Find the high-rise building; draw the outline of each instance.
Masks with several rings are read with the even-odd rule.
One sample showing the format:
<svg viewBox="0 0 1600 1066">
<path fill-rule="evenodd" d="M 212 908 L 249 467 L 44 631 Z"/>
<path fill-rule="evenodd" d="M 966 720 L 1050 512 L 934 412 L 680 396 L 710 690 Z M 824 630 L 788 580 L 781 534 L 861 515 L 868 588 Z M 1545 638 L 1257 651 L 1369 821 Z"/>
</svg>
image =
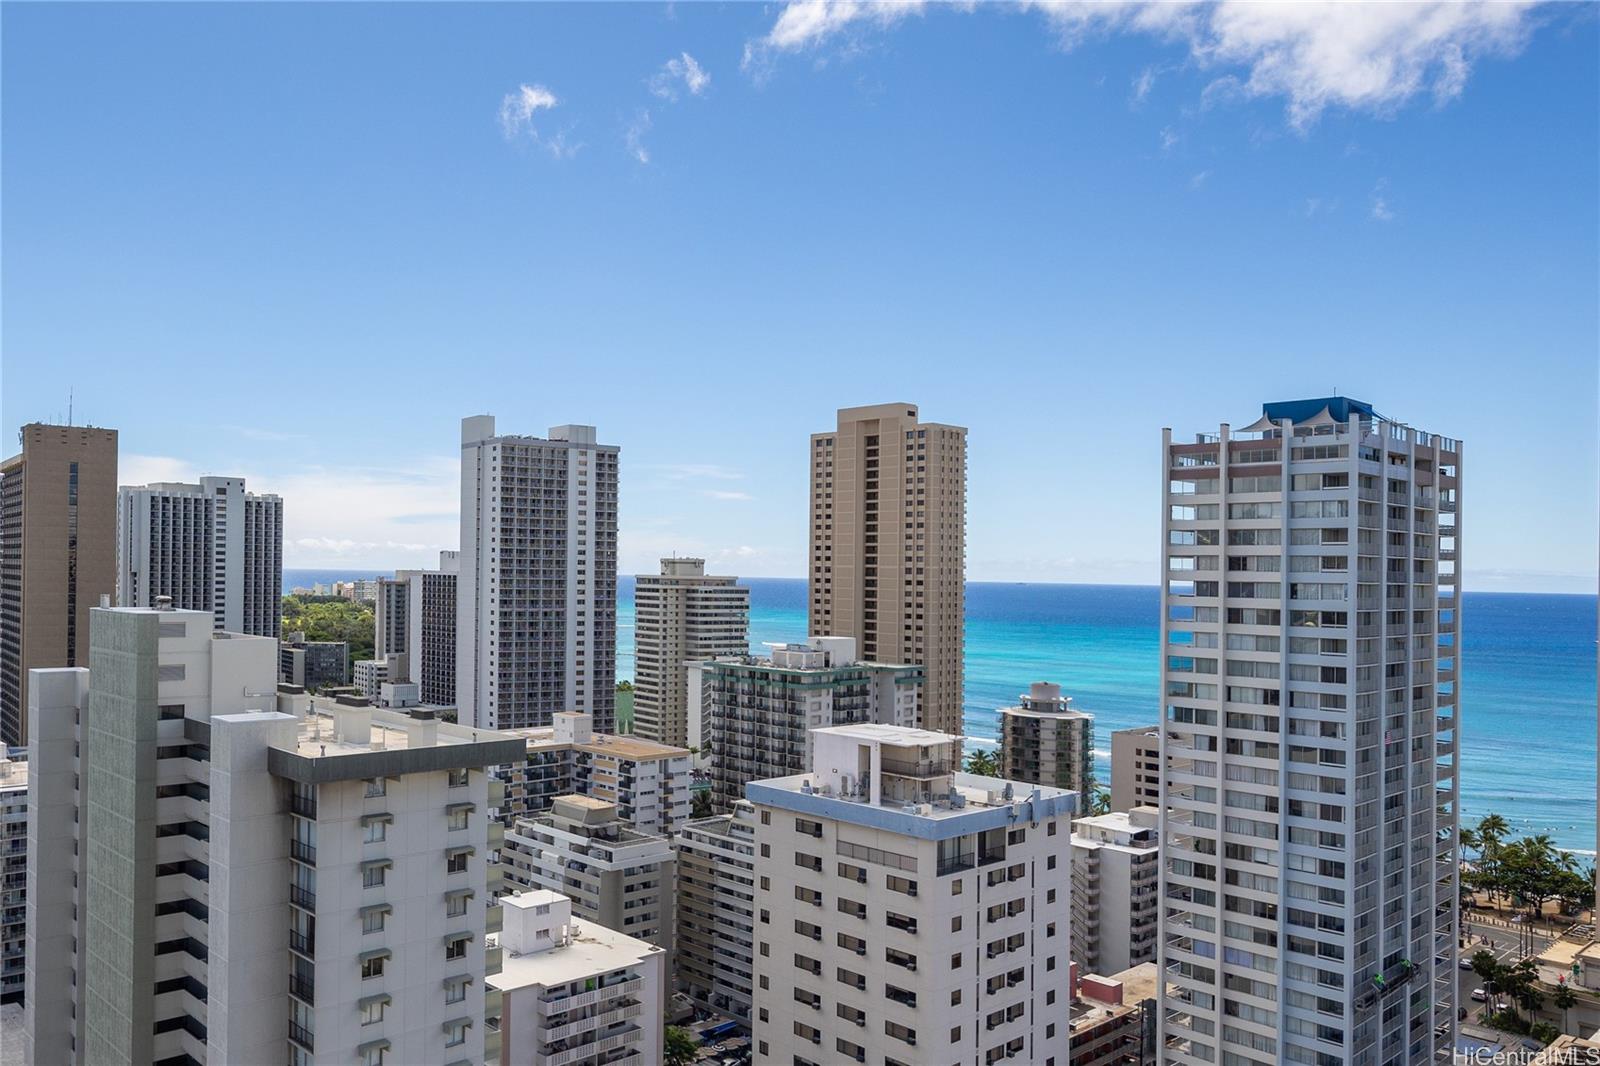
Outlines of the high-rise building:
<svg viewBox="0 0 1600 1066">
<path fill-rule="evenodd" d="M 406 655 L 410 646 L 409 634 L 411 575 L 418 571 L 401 570 L 392 578 L 379 578 L 374 609 L 374 658 L 381 660 L 392 654 Z"/>
<path fill-rule="evenodd" d="M 1110 810 L 1127 812 L 1138 806 L 1158 806 L 1160 802 L 1161 765 L 1160 760 L 1160 725 L 1114 730 L 1111 735 L 1110 755 L 1111 789 Z"/>
<path fill-rule="evenodd" d="M 117 431 L 106 429 L 33 423 L 21 427 L 21 453 L 0 462 L 0 744 L 26 745 L 29 672 L 36 668 L 80 666 L 87 663 L 90 609 L 116 592 Z"/>
<path fill-rule="evenodd" d="M 210 611 L 219 631 L 278 637 L 281 623 L 283 512 L 279 496 L 247 493 L 243 477 L 202 477 L 198 484 L 168 483 L 121 487 L 118 491 L 117 523 L 118 606 L 154 607 L 163 596 L 177 609 Z"/>
<path fill-rule="evenodd" d="M 850 723 L 874 723 L 910 727 L 916 722 L 923 667 L 856 661 L 854 640 L 846 637 L 813 637 L 805 644 L 772 644 L 770 658 L 745 657 L 692 664 L 689 669 L 690 703 L 699 705 L 709 733 L 708 743 L 698 745 L 711 751 L 712 803 L 724 812 L 743 797 L 748 782 L 804 772 L 812 760 L 812 729 Z"/>
<path fill-rule="evenodd" d="M 1020 705 L 999 709 L 999 720 L 1001 739 L 1001 777 L 1030 783 L 1045 784 L 1075 792 L 1079 795 L 1080 813 L 1087 813 L 1094 788 L 1093 715 L 1071 708 L 1072 697 L 1062 696 L 1059 685 L 1036 681 L 1019 700 Z"/>
<path fill-rule="evenodd" d="M 28 815 L 28 765 L 25 760 L 6 758 L 4 746 L 0 746 L 0 1004 L 22 999 L 25 982 L 26 898 Z"/>
<path fill-rule="evenodd" d="M 500 995 L 499 1030 L 503 1037 L 501 1055 L 490 1062 L 506 1064 L 560 1063 L 564 1066 L 647 1065 L 663 1062 L 664 1018 L 669 981 L 663 949 L 597 924 L 575 921 L 571 899 L 558 892 L 536 889 L 501 898 L 505 928 L 489 937 L 492 947 L 504 952 L 503 970 L 489 978 L 489 986 Z"/>
<path fill-rule="evenodd" d="M 486 1054 L 484 975 L 498 968 L 483 938 L 498 917 L 488 859 L 498 839 L 488 820 L 488 766 L 516 755 L 519 739 L 440 723 L 430 713 L 413 716 L 336 703 L 317 708 L 303 695 L 280 698 L 274 683 L 276 640 L 214 631 L 210 612 L 118 608 L 92 611 L 92 667 L 35 672 L 30 696 L 28 950 L 25 1018 L 28 1061 L 44 1063 L 287 1062 L 482 1061 Z"/>
<path fill-rule="evenodd" d="M 1259 421 L 1178 442 L 1166 430 L 1163 443 L 1162 772 L 1163 925 L 1160 939 L 1162 1056 L 1171 1063 L 1342 1063 L 1354 1066 L 1425 1063 L 1454 1050 L 1457 1020 L 1458 816 L 1457 738 L 1461 444 L 1379 416 L 1367 403 L 1337 397 L 1267 404 Z"/>
<path fill-rule="evenodd" d="M 1114 973 L 1155 959 L 1160 912 L 1158 890 L 1160 856 L 1157 829 L 1160 814 L 1154 807 L 1141 807 L 1131 811 L 1075 818 L 1072 831 L 1073 923 L 1073 958 L 1083 972 Z"/>
<path fill-rule="evenodd" d="M 331 687 L 342 686 L 349 682 L 350 675 L 349 644 L 342 641 L 306 641 L 304 632 L 297 631 L 284 634 L 279 646 L 279 681 L 313 691 Z"/>
<path fill-rule="evenodd" d="M 505 786 L 503 801 L 492 814 L 509 828 L 519 819 L 546 813 L 559 795 L 577 794 L 615 803 L 620 820 L 640 832 L 666 835 L 677 831 L 691 815 L 692 766 L 688 749 L 663 745 L 633 736 L 618 736 L 594 733 L 591 715 L 558 711 L 551 727 L 514 731 L 527 739 L 526 759 L 496 768 L 495 775 Z"/>
<path fill-rule="evenodd" d="M 748 801 L 734 803 L 731 813 L 688 822 L 672 837 L 677 859 L 677 988 L 697 1005 L 749 1027 L 752 1007 L 755 915 L 755 811 Z"/>
<path fill-rule="evenodd" d="M 1068 1066 L 1070 891 L 1066 842 L 1077 797 L 1063 790 L 956 773 L 961 737 L 866 723 L 816 730 L 814 767 L 809 773 L 752 783 L 746 792 L 756 812 L 756 1005 L 753 1029 L 757 1062 L 988 1063 L 1009 1059 L 1045 1066 Z"/>
<path fill-rule="evenodd" d="M 600 732 L 614 733 L 618 447 L 598 444 L 593 426 L 556 426 L 547 439 L 496 434 L 494 416 L 468 416 L 462 422 L 461 539 L 458 583 L 456 698 L 461 723 L 491 728 L 545 727 L 557 711 L 589 712 Z"/>
<path fill-rule="evenodd" d="M 916 406 L 901 403 L 839 409 L 836 430 L 811 437 L 809 633 L 855 637 L 864 660 L 922 665 L 925 669 L 920 726 L 961 736 L 963 730 L 966 429 L 919 421 Z"/>
<path fill-rule="evenodd" d="M 706 576 L 704 559 L 662 558 L 659 575 L 637 575 L 635 587 L 635 621 L 634 732 L 644 738 L 681 747 L 687 745 L 689 735 L 685 662 L 748 654 L 749 589 L 737 585 L 735 576 Z"/>
<path fill-rule="evenodd" d="M 561 891 L 572 897 L 577 915 L 672 952 L 674 920 L 673 890 L 675 857 L 668 837 L 636 831 L 620 819 L 616 804 L 583 795 L 557 796 L 546 814 L 520 820 L 505 836 L 501 856 L 505 879 L 513 886 Z"/>
</svg>

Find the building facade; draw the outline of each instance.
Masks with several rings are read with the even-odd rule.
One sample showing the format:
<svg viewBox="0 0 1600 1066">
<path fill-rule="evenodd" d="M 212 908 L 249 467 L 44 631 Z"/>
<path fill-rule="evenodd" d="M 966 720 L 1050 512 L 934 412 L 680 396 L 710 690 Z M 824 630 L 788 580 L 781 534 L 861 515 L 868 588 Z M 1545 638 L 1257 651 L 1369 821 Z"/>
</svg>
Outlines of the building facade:
<svg viewBox="0 0 1600 1066">
<path fill-rule="evenodd" d="M 392 680 L 389 660 L 356 660 L 353 665 L 352 674 L 352 685 L 369 700 L 376 700 L 384 684 Z"/>
<path fill-rule="evenodd" d="M 876 723 L 909 727 L 917 721 L 922 667 L 856 661 L 854 640 L 840 637 L 813 637 L 805 644 L 772 645 L 769 658 L 747 657 L 701 663 L 689 669 L 691 701 L 699 703 L 710 737 L 702 747 L 710 750 L 713 806 L 725 811 L 744 796 L 744 787 L 751 781 L 802 773 L 811 762 L 813 729 L 850 723 Z"/>
<path fill-rule="evenodd" d="M 210 611 L 218 631 L 278 637 L 281 623 L 283 511 L 280 497 L 246 492 L 243 477 L 202 477 L 198 484 L 168 483 L 121 487 L 118 491 L 117 524 L 117 605 L 133 607 L 154 607 L 162 596 L 178 609 Z"/>
<path fill-rule="evenodd" d="M 525 728 L 549 725 L 554 711 L 590 713 L 601 732 L 614 733 L 618 448 L 597 443 L 594 426 L 552 427 L 548 438 L 496 435 L 493 415 L 468 417 L 462 422 L 461 535 L 458 582 L 456 697 L 461 722 L 488 728 Z"/>
<path fill-rule="evenodd" d="M 90 609 L 116 592 L 117 431 L 106 429 L 32 423 L 20 428 L 21 452 L 0 463 L 0 744 L 26 745 L 29 674 L 32 669 L 79 666 L 87 664 Z"/>
<path fill-rule="evenodd" d="M 690 821 L 672 838 L 677 860 L 677 989 L 701 1007 L 749 1027 L 752 1007 L 755 924 L 755 810 L 747 801 L 739 801 L 729 814 Z"/>
<path fill-rule="evenodd" d="M 310 709 L 307 696 L 278 697 L 273 638 L 215 632 L 210 612 L 119 608 L 92 611 L 91 667 L 36 672 L 31 692 L 25 1048 L 28 1061 L 57 1063 L 244 1062 L 481 1062 L 489 1050 L 482 977 L 499 966 L 483 939 L 499 919 L 487 860 L 500 835 L 488 821 L 488 766 L 516 753 L 518 740 L 352 705 Z"/>
<path fill-rule="evenodd" d="M 504 1066 L 559 1063 L 563 1066 L 652 1066 L 663 1061 L 665 999 L 669 981 L 663 949 L 596 924 L 580 923 L 573 915 L 571 900 L 558 892 L 528 891 L 501 898 L 505 927 L 489 941 L 504 954 L 503 970 L 488 980 L 500 996 L 501 1055 L 487 1061 Z"/>
<path fill-rule="evenodd" d="M 518 821 L 514 829 L 506 833 L 501 858 L 506 880 L 514 887 L 547 889 L 569 895 L 576 915 L 672 952 L 674 921 L 673 892 L 675 859 L 669 838 L 635 831 L 622 822 L 614 804 L 589 797 L 575 795 L 556 798 L 547 814 Z"/>
<path fill-rule="evenodd" d="M 350 679 L 349 647 L 347 642 L 310 642 L 305 640 L 303 631 L 286 634 L 279 646 L 279 681 L 314 691 L 347 684 Z"/>
<path fill-rule="evenodd" d="M 809 633 L 854 637 L 865 660 L 922 665 L 926 670 L 919 725 L 960 736 L 963 732 L 966 429 L 918 421 L 917 406 L 903 403 L 840 409 L 835 430 L 811 436 Z"/>
<path fill-rule="evenodd" d="M 1020 698 L 1019 705 L 998 710 L 1001 740 L 1001 777 L 1066 789 L 1079 794 L 1080 814 L 1087 813 L 1095 786 L 1093 743 L 1094 739 L 1093 715 L 1071 708 L 1071 697 L 1062 696 L 1059 685 L 1036 681 Z"/>
<path fill-rule="evenodd" d="M 1160 854 L 1158 838 L 1159 810 L 1143 806 L 1130 811 L 1074 819 L 1072 845 L 1073 911 L 1073 960 L 1082 971 L 1104 974 L 1118 972 L 1155 959 L 1159 922 L 1159 886 Z"/>
<path fill-rule="evenodd" d="M 28 763 L 22 759 L 8 759 L 0 747 L 0 1003 L 15 1002 L 23 998 L 25 979 L 26 907 L 28 812 Z"/>
<path fill-rule="evenodd" d="M 1129 811 L 1138 806 L 1159 806 L 1161 773 L 1160 750 L 1160 725 L 1113 731 L 1111 735 L 1111 788 L 1110 808 L 1114 811 Z"/>
<path fill-rule="evenodd" d="M 405 583 L 404 591 L 395 594 L 396 608 L 402 599 L 407 616 L 403 624 L 395 623 L 394 639 L 400 642 L 392 651 L 405 653 L 410 679 L 419 685 L 421 698 L 426 704 L 455 705 L 456 684 L 457 580 L 459 552 L 442 550 L 437 570 L 407 570 L 398 572 L 395 581 Z M 390 653 L 386 646 L 380 646 L 379 656 Z"/>
<path fill-rule="evenodd" d="M 1164 580 L 1162 596 L 1162 894 L 1162 1053 L 1172 1063 L 1424 1063 L 1453 1050 L 1457 1016 L 1458 846 L 1457 741 L 1461 444 L 1381 417 L 1367 403 L 1338 397 L 1266 404 L 1259 421 L 1178 442 L 1166 431 L 1163 444 Z"/>
<path fill-rule="evenodd" d="M 1071 1013 L 1071 1061 L 1074 1066 L 1153 1066 L 1157 1061 L 1156 1027 L 1155 1023 L 1157 972 L 1154 963 L 1147 962 L 1126 970 L 1104 976 L 1075 969 Z"/>
<path fill-rule="evenodd" d="M 559 711 L 550 728 L 514 731 L 527 740 L 526 760 L 498 767 L 494 773 L 504 784 L 504 802 L 493 813 L 509 829 L 519 819 L 546 813 L 559 795 L 578 794 L 616 804 L 619 819 L 639 832 L 665 835 L 677 831 L 690 816 L 692 771 L 689 751 L 629 736 L 613 736 L 593 732 L 591 715 Z"/>
<path fill-rule="evenodd" d="M 992 1065 L 1008 1059 L 1045 1066 L 1068 1066 L 1070 887 L 1065 846 L 1077 797 L 1063 790 L 956 773 L 960 737 L 883 725 L 852 725 L 817 730 L 814 767 L 809 773 L 751 784 L 747 790 L 757 815 L 755 1009 L 756 1062 Z"/>
<path fill-rule="evenodd" d="M 381 660 L 392 654 L 407 655 L 410 646 L 409 633 L 409 597 L 411 589 L 410 576 L 415 571 L 397 571 L 395 578 L 378 578 L 374 610 L 374 657 Z"/>
<path fill-rule="evenodd" d="M 680 747 L 689 744 L 686 662 L 748 654 L 749 589 L 738 586 L 734 577 L 706 575 L 704 559 L 672 558 L 660 560 L 660 575 L 637 575 L 635 587 L 635 622 L 634 733 L 644 738 Z"/>
</svg>

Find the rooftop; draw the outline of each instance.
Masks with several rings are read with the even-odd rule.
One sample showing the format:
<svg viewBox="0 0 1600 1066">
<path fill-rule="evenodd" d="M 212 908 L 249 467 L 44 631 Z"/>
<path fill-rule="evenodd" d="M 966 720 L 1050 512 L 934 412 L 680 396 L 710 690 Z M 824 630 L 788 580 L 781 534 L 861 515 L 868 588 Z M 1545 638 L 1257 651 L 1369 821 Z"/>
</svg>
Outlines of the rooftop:
<svg viewBox="0 0 1600 1066">
<path fill-rule="evenodd" d="M 518 954 L 506 951 L 503 956 L 501 973 L 487 976 L 488 984 L 503 991 L 535 987 L 553 987 L 589 976 L 620 970 L 636 964 L 652 955 L 661 954 L 663 949 L 589 921 L 576 921 L 571 925 L 572 937 L 564 943 L 540 951 Z M 488 934 L 490 945 L 499 944 L 498 934 Z M 559 893 L 547 893 L 558 898 Z"/>
<path fill-rule="evenodd" d="M 269 756 L 269 769 L 280 776 L 308 783 L 503 764 L 522 753 L 522 740 L 510 734 L 441 722 L 430 714 L 414 717 L 403 711 L 360 706 L 339 705 L 319 697 L 310 697 L 310 713 L 298 717 L 295 749 L 273 749 Z"/>
<path fill-rule="evenodd" d="M 1371 404 L 1348 397 L 1335 396 L 1331 397 L 1263 403 L 1263 416 L 1275 421 L 1287 420 L 1297 423 L 1316 417 L 1326 408 L 1333 419 L 1338 422 L 1348 422 L 1353 415 L 1377 418 Z"/>
<path fill-rule="evenodd" d="M 963 773 L 949 774 L 950 792 L 931 803 L 912 806 L 896 800 L 873 804 L 866 798 L 844 795 L 815 772 L 753 782 L 746 786 L 746 797 L 750 802 L 876 828 L 910 837 L 939 840 L 1011 825 L 1017 821 L 1033 822 L 1054 816 L 1069 816 L 1076 810 L 1077 792 Z M 946 734 L 927 734 L 945 739 Z"/>
<path fill-rule="evenodd" d="M 639 737 L 595 733 L 588 742 L 572 742 L 556 739 L 554 727 L 535 727 L 510 731 L 516 735 L 524 737 L 529 750 L 566 747 L 637 761 L 690 756 L 688 749 L 658 743 Z"/>
<path fill-rule="evenodd" d="M 29 780 L 27 759 L 8 759 L 3 754 L 3 748 L 0 748 L 0 791 L 15 789 L 25 790 Z"/>
<path fill-rule="evenodd" d="M 810 730 L 813 735 L 827 735 L 844 737 L 860 741 L 873 742 L 892 747 L 914 747 L 931 746 L 962 742 L 962 736 L 936 732 L 918 728 L 909 728 L 880 723 L 858 723 L 826 727 Z"/>
</svg>

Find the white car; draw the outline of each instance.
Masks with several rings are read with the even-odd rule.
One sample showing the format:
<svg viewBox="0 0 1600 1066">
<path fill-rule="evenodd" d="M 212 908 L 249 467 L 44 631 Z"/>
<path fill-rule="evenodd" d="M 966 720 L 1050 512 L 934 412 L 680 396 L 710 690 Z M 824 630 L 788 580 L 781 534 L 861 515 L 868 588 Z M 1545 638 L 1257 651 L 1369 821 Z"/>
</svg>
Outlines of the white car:
<svg viewBox="0 0 1600 1066">
<path fill-rule="evenodd" d="M 1471 993 L 1471 1000 L 1479 1002 L 1486 1002 L 1488 999 L 1488 995 L 1484 988 L 1476 988 Z"/>
<path fill-rule="evenodd" d="M 1473 970 L 1473 965 L 1470 959 L 1466 957 L 1460 957 L 1458 964 L 1459 968 L 1463 970 Z"/>
</svg>

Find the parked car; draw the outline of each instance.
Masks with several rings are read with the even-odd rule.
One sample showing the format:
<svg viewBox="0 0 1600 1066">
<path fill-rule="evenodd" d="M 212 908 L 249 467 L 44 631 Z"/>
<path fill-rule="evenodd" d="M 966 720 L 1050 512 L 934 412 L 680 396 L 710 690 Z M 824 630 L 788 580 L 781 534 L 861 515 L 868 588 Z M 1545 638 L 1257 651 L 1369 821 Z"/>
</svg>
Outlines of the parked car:
<svg viewBox="0 0 1600 1066">
<path fill-rule="evenodd" d="M 1488 998 L 1487 992 L 1482 988 L 1476 988 L 1471 993 L 1471 1000 L 1479 1002 L 1487 1002 Z"/>
</svg>

